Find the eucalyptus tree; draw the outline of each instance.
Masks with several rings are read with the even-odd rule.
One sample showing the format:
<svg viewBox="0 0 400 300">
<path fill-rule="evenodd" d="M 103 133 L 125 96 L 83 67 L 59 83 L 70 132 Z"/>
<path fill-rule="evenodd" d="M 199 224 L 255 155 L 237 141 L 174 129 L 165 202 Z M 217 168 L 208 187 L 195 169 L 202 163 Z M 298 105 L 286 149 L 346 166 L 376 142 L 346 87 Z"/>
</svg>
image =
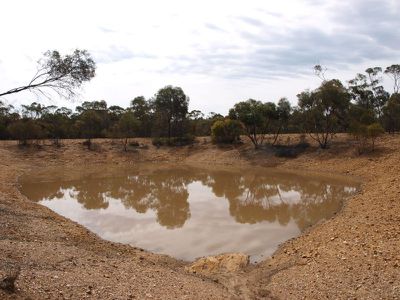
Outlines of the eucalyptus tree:
<svg viewBox="0 0 400 300">
<path fill-rule="evenodd" d="M 394 64 L 386 68 L 384 73 L 393 79 L 393 93 L 399 93 L 400 89 L 400 65 L 398 64 Z"/>
<path fill-rule="evenodd" d="M 280 134 L 283 130 L 287 130 L 292 110 L 292 108 L 290 102 L 286 99 L 288 98 L 281 98 L 278 102 L 277 106 L 276 107 L 276 114 L 273 118 L 273 122 L 274 124 L 272 133 L 273 135 L 273 140 L 272 144 L 276 144 L 277 141 Z"/>
<path fill-rule="evenodd" d="M 368 76 L 364 74 L 358 73 L 354 79 L 349 80 L 349 90 L 352 98 L 355 103 L 359 106 L 365 108 L 363 109 L 371 110 L 373 109 L 374 95 L 369 82 L 368 81 Z"/>
<path fill-rule="evenodd" d="M 63 56 L 56 50 L 46 52 L 41 60 L 39 60 L 36 74 L 32 78 L 27 84 L 0 93 L 0 97 L 28 90 L 49 97 L 48 90 L 53 91 L 61 96 L 69 99 L 74 98 L 77 94 L 77 92 L 84 82 L 90 81 L 95 75 L 96 64 L 89 53 L 85 50 L 76 49 L 73 53 Z"/>
<path fill-rule="evenodd" d="M 45 129 L 46 129 L 47 137 L 53 140 L 53 143 L 58 146 L 60 145 L 60 140 L 67 138 L 72 136 L 73 121 L 71 119 L 72 114 L 72 110 L 68 108 L 64 107 L 58 108 L 53 106 L 53 109 L 48 111 L 41 116 L 40 122 Z"/>
<path fill-rule="evenodd" d="M 0 100 L 0 116 L 4 116 L 9 115 L 11 111 L 14 107 L 11 105 L 7 104 L 4 102 Z"/>
<path fill-rule="evenodd" d="M 134 137 L 137 133 L 140 126 L 140 122 L 136 119 L 134 113 L 130 111 L 125 111 L 120 117 L 118 121 L 114 126 L 114 130 L 117 136 L 123 139 L 123 144 L 125 153 L 127 151 L 128 139 Z"/>
<path fill-rule="evenodd" d="M 262 144 L 265 137 L 264 132 L 265 125 L 266 121 L 266 112 L 267 110 L 265 104 L 259 101 L 252 99 L 248 99 L 247 101 L 238 102 L 234 106 L 229 112 L 229 117 L 233 120 L 238 120 L 242 123 L 244 127 L 244 131 L 246 135 L 251 141 L 256 149 Z"/>
<path fill-rule="evenodd" d="M 333 135 L 340 127 L 341 123 L 345 121 L 348 113 L 350 102 L 350 96 L 346 89 L 339 80 L 335 79 L 323 82 L 319 88 L 313 91 L 305 91 L 297 95 L 298 99 L 298 104 L 303 116 L 303 124 L 305 131 L 309 134 L 311 138 L 318 142 L 319 146 L 323 149 L 327 148 L 329 142 Z"/>
<path fill-rule="evenodd" d="M 243 101 L 235 104 L 233 108 L 229 112 L 229 117 L 232 119 L 241 121 L 244 127 L 244 131 L 246 135 L 251 141 L 256 149 L 262 145 L 267 134 L 273 134 L 273 145 L 276 141 L 282 127 L 279 121 L 280 113 L 282 117 L 286 117 L 286 113 L 291 113 L 286 111 L 288 102 L 286 100 L 282 100 L 280 110 L 273 101 L 264 103 L 253 99 L 248 99 L 247 101 Z"/>
<path fill-rule="evenodd" d="M 75 124 L 76 131 L 80 134 L 80 137 L 85 138 L 88 149 L 90 149 L 91 143 L 92 138 L 100 137 L 104 128 L 103 125 L 103 120 L 99 114 L 94 110 L 84 110 L 79 116 Z"/>
<path fill-rule="evenodd" d="M 140 127 L 137 134 L 142 137 L 150 137 L 153 123 L 152 121 L 153 117 L 152 109 L 152 105 L 151 101 L 147 100 L 143 96 L 139 96 L 131 100 L 129 110 L 133 112 L 134 116 L 140 123 Z"/>
<path fill-rule="evenodd" d="M 26 118 L 35 119 L 39 119 L 44 115 L 56 109 L 56 107 L 52 105 L 50 106 L 46 106 L 36 102 L 34 102 L 28 105 L 21 105 L 22 109 L 22 116 Z"/>
<path fill-rule="evenodd" d="M 99 101 L 84 101 L 81 105 L 76 107 L 76 111 L 78 112 L 77 120 L 82 122 L 78 122 L 79 126 L 78 127 L 83 137 L 87 138 L 89 143 L 91 138 L 98 137 L 104 137 L 107 130 L 111 125 L 109 112 L 107 103 L 104 99 Z M 86 126 L 85 124 L 92 124 L 92 128 L 88 125 Z"/>
<path fill-rule="evenodd" d="M 9 125 L 7 129 L 10 134 L 12 138 L 17 139 L 20 145 L 27 145 L 29 141 L 34 139 L 38 140 L 43 138 L 45 134 L 42 127 L 34 120 L 30 119 L 19 119 Z"/>
<path fill-rule="evenodd" d="M 88 110 L 101 111 L 107 112 L 107 103 L 105 100 L 101 100 L 99 101 L 84 101 L 81 105 L 76 107 L 76 111 L 79 113 L 81 113 Z"/>
<path fill-rule="evenodd" d="M 210 135 L 211 131 L 212 121 L 205 118 L 205 115 L 199 110 L 193 110 L 188 113 L 188 122 L 191 135 L 192 134 L 195 136 L 199 136 Z"/>
<path fill-rule="evenodd" d="M 349 88 L 353 101 L 354 99 L 355 104 L 362 108 L 365 111 L 372 111 L 379 120 L 382 116 L 382 110 L 388 100 L 390 95 L 384 88 L 381 84 L 382 78 L 380 75 L 382 72 L 382 68 L 378 67 L 373 67 L 365 70 L 365 74 L 359 74 L 353 79 L 349 81 Z"/>
<path fill-rule="evenodd" d="M 387 104 L 383 109 L 383 118 L 385 129 L 390 133 L 395 133 L 396 131 L 400 131 L 400 94 L 398 93 L 394 93 L 396 94 L 392 94 Z"/>
<path fill-rule="evenodd" d="M 125 109 L 117 105 L 113 105 L 108 108 L 109 115 L 112 117 L 113 120 L 117 120 L 125 113 Z"/>
<path fill-rule="evenodd" d="M 180 87 L 166 86 L 158 91 L 154 98 L 154 112 L 156 120 L 156 130 L 158 131 L 158 135 L 168 137 L 169 139 L 173 136 L 182 136 L 186 130 L 185 128 L 188 112 L 189 99 Z"/>
<path fill-rule="evenodd" d="M 15 116 L 16 115 L 12 113 L 12 111 L 14 107 L 11 105 L 9 105 L 2 101 L 0 101 L 0 139 L 5 139 L 9 137 L 8 130 L 7 132 L 7 127 L 13 120 Z"/>
<path fill-rule="evenodd" d="M 369 81 L 369 86 L 372 91 L 373 95 L 372 105 L 374 110 L 377 115 L 379 119 L 382 115 L 382 110 L 388 100 L 390 95 L 389 94 L 380 83 L 381 83 L 382 79 L 383 78 L 379 76 L 382 72 L 382 68 L 380 67 L 375 67 L 371 68 L 367 68 L 364 73 L 367 73 Z"/>
<path fill-rule="evenodd" d="M 325 74 L 328 69 L 326 69 L 328 68 L 319 64 L 318 64 L 313 67 L 313 68 L 315 75 L 323 81 L 326 81 L 326 77 Z"/>
</svg>

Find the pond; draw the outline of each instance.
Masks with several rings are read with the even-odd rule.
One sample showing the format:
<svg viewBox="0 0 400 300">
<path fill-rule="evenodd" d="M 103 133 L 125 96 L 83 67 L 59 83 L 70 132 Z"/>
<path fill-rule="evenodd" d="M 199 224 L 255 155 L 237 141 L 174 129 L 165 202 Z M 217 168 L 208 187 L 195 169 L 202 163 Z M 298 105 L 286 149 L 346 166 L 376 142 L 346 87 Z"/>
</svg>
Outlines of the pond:
<svg viewBox="0 0 400 300">
<path fill-rule="evenodd" d="M 274 169 L 258 168 L 210 168 L 181 165 L 155 164 L 138 164 L 130 166 L 94 166 L 71 169 L 48 169 L 39 171 L 20 178 L 20 191 L 30 199 L 48 207 L 59 214 L 79 223 L 106 240 L 134 245 L 153 252 L 165 254 L 184 260 L 193 260 L 198 257 L 230 252 L 242 252 L 250 255 L 253 262 L 270 255 L 275 251 L 280 243 L 298 235 L 308 227 L 322 220 L 327 219 L 340 210 L 344 199 L 355 193 L 359 186 L 358 182 L 345 178 L 330 177 L 303 173 L 285 172 Z"/>
</svg>

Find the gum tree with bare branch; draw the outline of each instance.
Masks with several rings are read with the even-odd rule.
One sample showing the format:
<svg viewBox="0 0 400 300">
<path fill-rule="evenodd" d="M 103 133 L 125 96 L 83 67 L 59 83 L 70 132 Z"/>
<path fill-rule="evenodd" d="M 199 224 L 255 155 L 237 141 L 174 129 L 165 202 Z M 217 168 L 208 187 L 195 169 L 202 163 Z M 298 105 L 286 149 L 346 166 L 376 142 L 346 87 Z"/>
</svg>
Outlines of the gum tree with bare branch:
<svg viewBox="0 0 400 300">
<path fill-rule="evenodd" d="M 85 50 L 76 49 L 72 54 L 62 56 L 57 50 L 47 51 L 42 59 L 38 61 L 38 69 L 36 73 L 27 85 L 20 86 L 7 91 L 0 93 L 0 97 L 28 90 L 42 95 L 49 98 L 48 91 L 54 91 L 60 96 L 69 99 L 71 99 L 77 96 L 77 92 L 84 82 L 89 81 L 95 76 L 96 65 L 89 53 Z"/>
</svg>

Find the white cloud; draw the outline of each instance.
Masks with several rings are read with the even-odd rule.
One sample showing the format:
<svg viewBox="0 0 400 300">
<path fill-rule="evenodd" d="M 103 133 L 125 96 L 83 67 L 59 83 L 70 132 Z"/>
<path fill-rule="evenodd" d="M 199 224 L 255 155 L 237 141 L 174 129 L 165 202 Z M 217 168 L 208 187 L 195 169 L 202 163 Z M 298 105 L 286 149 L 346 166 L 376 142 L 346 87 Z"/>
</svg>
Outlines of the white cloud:
<svg viewBox="0 0 400 300">
<path fill-rule="evenodd" d="M 397 48 L 400 38 L 396 30 L 400 24 L 397 17 L 399 13 L 399 2 L 391 0 L 351 0 L 346 2 L 309 0 L 297 1 L 293 0 L 269 1 L 253 0 L 245 1 L 183 1 L 179 0 L 127 1 L 28 1 L 16 0 L 3 3 L 0 30 L 3 42 L 0 51 L 0 91 L 6 90 L 25 83 L 31 78 L 36 66 L 36 62 L 47 49 L 57 49 L 64 53 L 76 48 L 88 49 L 98 63 L 97 77 L 85 87 L 81 100 L 92 100 L 105 99 L 111 104 L 128 105 L 130 99 L 142 94 L 149 98 L 160 88 L 168 84 L 181 86 L 191 99 L 191 108 L 224 113 L 237 101 L 251 97 L 267 101 L 276 101 L 285 95 L 295 102 L 295 95 L 303 89 L 315 87 L 319 82 L 313 77 L 312 66 L 317 63 L 321 63 L 336 71 L 329 73 L 345 81 L 368 66 L 395 64 L 400 52 Z M 28 93 L 7 97 L 10 103 L 24 103 L 37 100 L 34 96 Z M 66 101 L 56 102 L 74 106 Z"/>
</svg>

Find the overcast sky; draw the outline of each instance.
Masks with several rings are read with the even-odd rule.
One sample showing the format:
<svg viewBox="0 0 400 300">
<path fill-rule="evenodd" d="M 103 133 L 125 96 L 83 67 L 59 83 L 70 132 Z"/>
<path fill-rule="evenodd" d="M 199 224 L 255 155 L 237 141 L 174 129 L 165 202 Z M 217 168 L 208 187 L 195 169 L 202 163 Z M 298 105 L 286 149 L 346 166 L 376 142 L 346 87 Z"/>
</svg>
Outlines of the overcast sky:
<svg viewBox="0 0 400 300">
<path fill-rule="evenodd" d="M 63 1 L 28 1 L 13 0 L 1 2 L 0 34 L 2 42 L 0 49 L 0 92 L 25 84 L 31 79 L 37 66 L 36 62 L 46 50 L 56 49 L 64 53 L 70 53 L 74 48 L 87 49 L 97 62 L 97 76 L 84 86 L 80 101 L 105 100 L 110 104 L 126 107 L 135 96 L 143 95 L 147 98 L 152 97 L 158 89 L 166 85 L 180 86 L 190 98 L 190 109 L 199 109 L 205 112 L 213 111 L 225 114 L 234 103 L 251 98 L 266 101 L 277 101 L 282 97 L 287 97 L 292 103 L 296 104 L 296 94 L 307 88 L 315 88 L 319 83 L 312 70 L 313 65 L 320 64 L 328 66 L 327 77 L 347 80 L 368 67 L 383 66 L 400 63 L 400 0 L 283 0 L 277 1 L 253 0 L 239 1 L 211 0 L 193 1 L 189 0 L 103 1 Z M 47 99 L 39 99 L 28 91 L 5 98 L 11 104 L 28 103 L 39 100 L 48 105 Z M 54 99 L 52 104 L 74 107 L 78 104 Z"/>
</svg>

